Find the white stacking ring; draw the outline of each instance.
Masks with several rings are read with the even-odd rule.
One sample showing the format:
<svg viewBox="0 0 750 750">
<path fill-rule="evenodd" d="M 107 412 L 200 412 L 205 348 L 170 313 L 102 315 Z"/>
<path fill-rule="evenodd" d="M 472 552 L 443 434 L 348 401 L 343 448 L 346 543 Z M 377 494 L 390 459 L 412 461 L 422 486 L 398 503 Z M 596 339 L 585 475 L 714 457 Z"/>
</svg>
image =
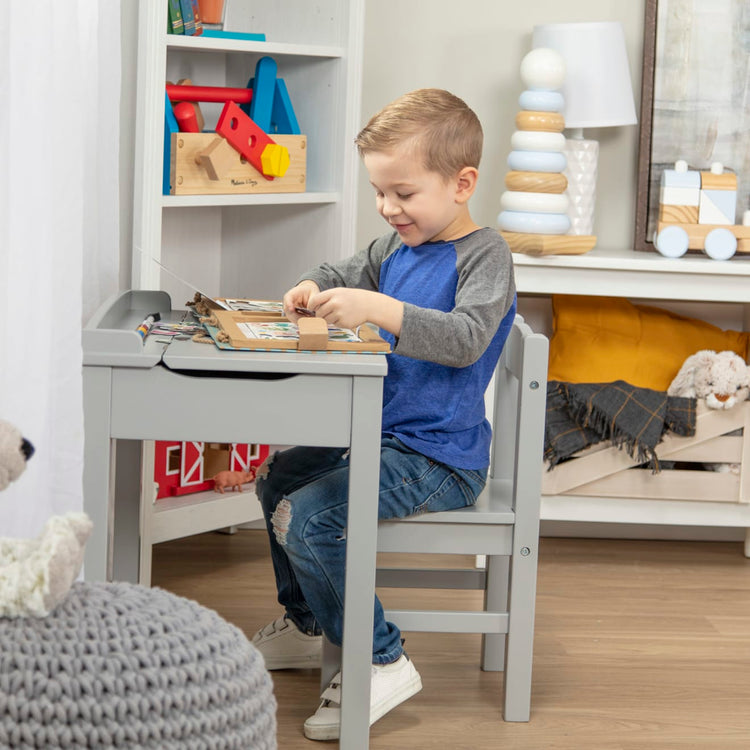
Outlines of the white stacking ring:
<svg viewBox="0 0 750 750">
<path fill-rule="evenodd" d="M 528 151 L 537 151 L 560 152 L 564 151 L 566 143 L 566 139 L 564 135 L 558 132 L 516 130 L 511 137 L 511 146 L 513 150 Z"/>
<path fill-rule="evenodd" d="M 498 225 L 502 231 L 541 234 L 564 234 L 570 229 L 570 218 L 564 214 L 535 213 L 512 211 L 502 211 L 498 217 Z"/>
<path fill-rule="evenodd" d="M 562 94 L 557 91 L 543 90 L 524 90 L 519 97 L 519 105 L 522 110 L 558 112 L 562 112 L 564 105 L 564 99 Z"/>
<path fill-rule="evenodd" d="M 549 172 L 557 173 L 561 172 L 565 169 L 567 162 L 565 154 L 560 152 L 538 151 L 528 151 L 514 150 L 510 152 L 507 161 L 508 167 L 512 170 L 522 171 Z"/>
<path fill-rule="evenodd" d="M 505 191 L 501 197 L 500 206 L 503 211 L 532 212 L 560 214 L 564 214 L 569 206 L 569 198 L 565 194 L 513 191 Z"/>
</svg>

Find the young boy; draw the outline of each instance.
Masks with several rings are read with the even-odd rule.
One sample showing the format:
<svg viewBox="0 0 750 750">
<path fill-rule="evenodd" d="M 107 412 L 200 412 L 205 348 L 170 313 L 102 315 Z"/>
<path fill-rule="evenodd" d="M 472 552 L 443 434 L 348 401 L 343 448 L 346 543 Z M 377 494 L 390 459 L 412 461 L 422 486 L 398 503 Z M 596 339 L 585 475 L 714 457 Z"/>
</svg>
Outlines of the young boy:
<svg viewBox="0 0 750 750">
<path fill-rule="evenodd" d="M 484 394 L 515 316 L 515 288 L 510 250 L 497 232 L 474 224 L 467 205 L 476 187 L 483 135 L 477 116 L 463 101 L 444 90 L 424 89 L 404 95 L 375 115 L 355 140 L 376 195 L 376 208 L 393 230 L 350 259 L 314 269 L 284 295 L 284 310 L 291 320 L 299 319 L 294 307 L 307 307 L 331 324 L 352 328 L 368 322 L 377 325 L 392 347 L 384 385 L 379 504 L 380 519 L 471 506 L 486 482 L 491 430 L 485 417 Z M 297 447 L 275 454 L 258 475 L 257 487 L 268 529 L 279 600 L 286 614 L 259 631 L 253 639 L 270 669 L 312 667 L 321 664 L 322 633 L 339 646 L 342 636 L 348 456 L 344 449 Z M 370 724 L 421 689 L 421 678 L 404 652 L 398 628 L 385 620 L 382 606 L 376 596 L 373 641 Z M 309 739 L 336 739 L 339 735 L 341 677 L 337 675 L 323 694 L 319 709 L 303 725 Z"/>
</svg>

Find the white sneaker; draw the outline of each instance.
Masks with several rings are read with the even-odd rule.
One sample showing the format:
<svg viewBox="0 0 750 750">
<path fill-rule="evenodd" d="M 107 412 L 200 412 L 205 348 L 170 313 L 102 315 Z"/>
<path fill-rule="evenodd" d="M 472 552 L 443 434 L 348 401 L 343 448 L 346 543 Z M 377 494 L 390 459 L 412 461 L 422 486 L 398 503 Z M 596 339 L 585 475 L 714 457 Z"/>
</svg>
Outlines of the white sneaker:
<svg viewBox="0 0 750 750">
<path fill-rule="evenodd" d="M 383 665 L 372 665 L 371 678 L 370 715 L 370 725 L 401 703 L 420 691 L 422 687 L 420 675 L 406 655 L 402 654 L 398 660 L 392 663 Z M 339 738 L 340 728 L 341 675 L 340 671 L 329 684 L 321 696 L 322 702 L 315 713 L 304 722 L 304 735 L 310 740 L 330 740 Z"/>
<path fill-rule="evenodd" d="M 299 630 L 295 623 L 285 617 L 281 617 L 259 630 L 253 637 L 252 642 L 264 657 L 266 668 L 270 670 L 302 668 L 320 668 L 322 660 L 322 635 L 308 635 Z"/>
</svg>

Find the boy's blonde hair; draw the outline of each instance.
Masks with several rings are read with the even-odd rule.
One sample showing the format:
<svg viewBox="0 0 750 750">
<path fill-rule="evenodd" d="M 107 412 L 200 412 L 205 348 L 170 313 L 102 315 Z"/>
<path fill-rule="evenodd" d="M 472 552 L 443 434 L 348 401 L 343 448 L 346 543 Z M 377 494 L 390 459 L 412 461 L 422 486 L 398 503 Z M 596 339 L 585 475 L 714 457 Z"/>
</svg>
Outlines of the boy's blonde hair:
<svg viewBox="0 0 750 750">
<path fill-rule="evenodd" d="M 480 122 L 475 113 L 459 98 L 444 89 L 418 89 L 402 96 L 389 104 L 371 118 L 355 139 L 360 156 L 373 152 L 389 151 L 404 144 L 413 145 L 416 155 L 420 158 L 425 169 L 438 173 L 446 179 L 453 176 L 466 166 L 478 168 L 482 152 L 483 134 Z"/>
</svg>

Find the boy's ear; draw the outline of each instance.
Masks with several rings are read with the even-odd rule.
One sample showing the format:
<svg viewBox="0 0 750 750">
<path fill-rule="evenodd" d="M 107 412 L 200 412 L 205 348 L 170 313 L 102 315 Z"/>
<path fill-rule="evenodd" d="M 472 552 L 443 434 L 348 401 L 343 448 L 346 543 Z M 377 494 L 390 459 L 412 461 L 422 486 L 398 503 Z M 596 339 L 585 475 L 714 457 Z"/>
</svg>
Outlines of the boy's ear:
<svg viewBox="0 0 750 750">
<path fill-rule="evenodd" d="M 477 168 L 468 166 L 461 169 L 458 174 L 456 180 L 456 201 L 459 203 L 465 203 L 472 195 L 476 187 L 478 178 L 478 172 Z"/>
</svg>

